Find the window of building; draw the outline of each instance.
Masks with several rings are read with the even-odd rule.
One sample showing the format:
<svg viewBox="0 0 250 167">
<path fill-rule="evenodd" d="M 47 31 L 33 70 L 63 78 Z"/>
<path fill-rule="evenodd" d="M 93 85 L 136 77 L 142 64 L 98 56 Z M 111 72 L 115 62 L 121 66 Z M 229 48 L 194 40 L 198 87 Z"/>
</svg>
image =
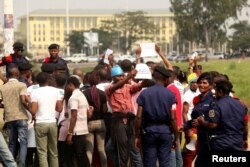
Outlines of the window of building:
<svg viewBox="0 0 250 167">
<path fill-rule="evenodd" d="M 75 27 L 78 28 L 79 28 L 80 24 L 80 22 L 79 18 L 76 18 L 75 21 Z"/>
<path fill-rule="evenodd" d="M 171 16 L 169 19 L 169 26 L 172 27 L 173 27 L 173 18 Z"/>
<path fill-rule="evenodd" d="M 60 41 L 60 38 L 58 37 L 55 39 L 58 41 Z"/>
<path fill-rule="evenodd" d="M 81 21 L 81 26 L 84 27 L 85 25 L 85 18 L 82 18 Z"/>
<path fill-rule="evenodd" d="M 93 27 L 96 27 L 97 25 L 97 18 L 95 17 L 92 18 L 92 23 Z"/>
<path fill-rule="evenodd" d="M 60 35 L 60 31 L 58 29 L 56 32 L 57 35 Z"/>
<path fill-rule="evenodd" d="M 34 37 L 34 41 L 36 42 L 36 37 Z"/>
<path fill-rule="evenodd" d="M 50 40 L 53 41 L 54 41 L 54 37 L 51 37 Z"/>
<path fill-rule="evenodd" d="M 90 18 L 87 18 L 87 27 L 89 28 L 91 26 L 91 22 Z"/>
<path fill-rule="evenodd" d="M 171 34 L 172 36 L 173 31 L 171 28 L 169 31 L 170 36 Z"/>
<path fill-rule="evenodd" d="M 46 41 L 45 38 L 46 37 L 43 37 L 43 41 Z"/>
</svg>

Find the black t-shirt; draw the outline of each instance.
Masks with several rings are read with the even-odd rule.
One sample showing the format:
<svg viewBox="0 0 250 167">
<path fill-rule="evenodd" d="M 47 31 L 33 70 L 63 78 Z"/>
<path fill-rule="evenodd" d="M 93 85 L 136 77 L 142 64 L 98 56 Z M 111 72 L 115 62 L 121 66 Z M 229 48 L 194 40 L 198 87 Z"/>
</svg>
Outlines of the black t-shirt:
<svg viewBox="0 0 250 167">
<path fill-rule="evenodd" d="M 107 104 L 107 100 L 106 97 L 105 92 L 100 90 L 96 88 L 97 90 L 98 95 L 99 93 L 100 105 L 100 111 L 98 108 L 95 104 L 94 100 L 92 99 L 91 92 L 91 88 L 89 88 L 84 91 L 83 92 L 89 104 L 90 105 L 94 107 L 93 115 L 92 116 L 89 120 L 89 121 L 103 119 L 103 115 L 104 111 L 103 110 L 103 106 Z"/>
</svg>

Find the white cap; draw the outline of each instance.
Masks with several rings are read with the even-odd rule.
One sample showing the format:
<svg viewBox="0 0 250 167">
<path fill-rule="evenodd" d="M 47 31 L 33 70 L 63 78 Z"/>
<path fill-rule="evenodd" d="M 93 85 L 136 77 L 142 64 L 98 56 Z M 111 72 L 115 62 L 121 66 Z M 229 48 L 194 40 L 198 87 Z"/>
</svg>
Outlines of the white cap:
<svg viewBox="0 0 250 167">
<path fill-rule="evenodd" d="M 137 70 L 137 75 L 136 73 L 135 79 L 152 79 L 152 74 L 149 68 L 146 64 L 137 64 L 135 69 Z"/>
</svg>

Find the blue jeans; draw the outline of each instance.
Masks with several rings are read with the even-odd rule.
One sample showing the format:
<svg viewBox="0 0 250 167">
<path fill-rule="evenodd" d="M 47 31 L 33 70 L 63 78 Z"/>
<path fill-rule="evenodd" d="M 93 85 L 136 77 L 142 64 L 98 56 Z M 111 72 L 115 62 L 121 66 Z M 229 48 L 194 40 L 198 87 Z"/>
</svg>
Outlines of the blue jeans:
<svg viewBox="0 0 250 167">
<path fill-rule="evenodd" d="M 17 167 L 17 165 L 10 151 L 9 150 L 9 149 L 2 134 L 2 132 L 0 132 L 0 161 L 4 166 L 11 167 Z"/>
<path fill-rule="evenodd" d="M 180 138 L 179 138 L 180 136 L 180 132 L 178 135 L 178 145 L 176 149 L 175 150 L 171 150 L 170 160 L 169 163 L 171 167 L 183 167 L 183 161 L 181 151 L 180 142 Z M 172 136 L 173 138 L 173 135 Z"/>
<path fill-rule="evenodd" d="M 25 166 L 26 157 L 27 153 L 27 141 L 28 129 L 28 125 L 26 120 L 17 120 L 15 121 L 7 122 L 7 128 L 9 139 L 9 148 L 14 158 L 17 154 L 17 144 L 19 141 L 20 147 L 18 166 Z"/>
</svg>

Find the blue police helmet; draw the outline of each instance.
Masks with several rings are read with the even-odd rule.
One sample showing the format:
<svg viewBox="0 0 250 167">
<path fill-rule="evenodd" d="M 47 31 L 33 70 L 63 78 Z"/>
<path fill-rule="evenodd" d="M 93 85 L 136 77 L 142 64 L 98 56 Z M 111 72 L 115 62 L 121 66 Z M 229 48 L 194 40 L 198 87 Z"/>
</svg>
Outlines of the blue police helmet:
<svg viewBox="0 0 250 167">
<path fill-rule="evenodd" d="M 120 66 L 118 65 L 114 66 L 113 66 L 111 70 L 111 77 L 118 76 L 118 75 L 122 75 L 124 73 Z"/>
</svg>

